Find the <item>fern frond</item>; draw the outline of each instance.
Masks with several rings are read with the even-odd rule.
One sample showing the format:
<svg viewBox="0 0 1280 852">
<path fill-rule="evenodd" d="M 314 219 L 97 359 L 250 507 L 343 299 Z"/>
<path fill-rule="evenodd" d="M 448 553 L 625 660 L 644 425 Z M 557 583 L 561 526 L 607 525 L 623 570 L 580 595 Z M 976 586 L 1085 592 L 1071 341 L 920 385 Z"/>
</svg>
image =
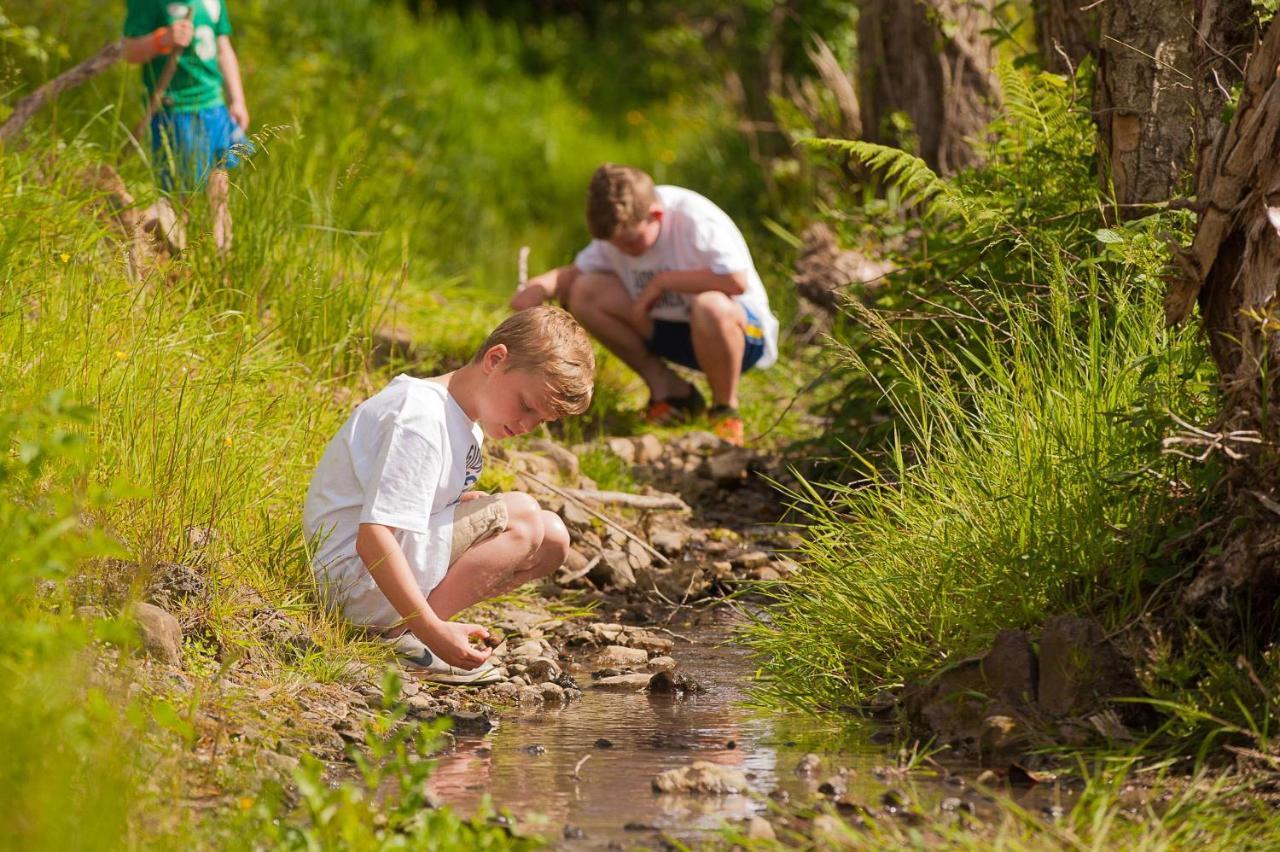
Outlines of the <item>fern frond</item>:
<svg viewBox="0 0 1280 852">
<path fill-rule="evenodd" d="M 880 174 L 886 182 L 902 191 L 909 203 L 920 204 L 928 215 L 962 219 L 968 218 L 963 196 L 946 180 L 935 173 L 921 158 L 897 148 L 864 141 L 823 138 L 806 138 L 798 141 L 811 147 L 841 151 L 857 159 L 870 169 Z"/>
</svg>

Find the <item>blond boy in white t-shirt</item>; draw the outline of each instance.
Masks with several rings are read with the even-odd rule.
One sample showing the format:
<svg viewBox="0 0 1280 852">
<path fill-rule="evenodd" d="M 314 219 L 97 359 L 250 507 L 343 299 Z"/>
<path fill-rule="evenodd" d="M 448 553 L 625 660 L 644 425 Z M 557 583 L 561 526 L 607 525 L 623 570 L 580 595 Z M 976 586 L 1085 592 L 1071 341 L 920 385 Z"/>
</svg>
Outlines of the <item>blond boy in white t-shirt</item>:
<svg viewBox="0 0 1280 852">
<path fill-rule="evenodd" d="M 700 392 L 667 365 L 668 360 L 705 373 L 714 403 L 710 413 L 714 430 L 729 443 L 743 444 L 743 424 L 737 412 L 739 380 L 745 369 L 769 367 L 777 358 L 778 324 L 741 232 L 719 207 L 694 191 L 673 186 L 656 186 L 648 174 L 632 167 L 605 163 L 593 175 L 588 194 L 587 221 L 593 241 L 570 263 L 532 278 L 512 297 L 511 307 L 519 312 L 555 296 L 593 335 L 641 376 L 651 393 L 646 418 L 656 424 L 696 415 L 706 407 Z"/>
<path fill-rule="evenodd" d="M 470 641 L 488 636 L 484 627 L 449 620 L 467 607 L 553 573 L 563 562 L 570 543 L 563 521 L 523 492 L 492 496 L 470 490 L 481 474 L 483 437 L 510 438 L 530 431 L 542 423 L 585 410 L 591 398 L 595 365 L 590 340 L 567 312 L 549 306 L 511 316 L 494 330 L 470 363 L 452 373 L 425 379 L 402 375 L 357 408 L 328 445 L 312 477 L 304 509 L 303 528 L 313 548 L 312 567 L 326 602 L 352 621 L 394 641 L 403 665 L 442 683 L 487 683 L 498 678 L 488 661 L 489 650 Z"/>
</svg>

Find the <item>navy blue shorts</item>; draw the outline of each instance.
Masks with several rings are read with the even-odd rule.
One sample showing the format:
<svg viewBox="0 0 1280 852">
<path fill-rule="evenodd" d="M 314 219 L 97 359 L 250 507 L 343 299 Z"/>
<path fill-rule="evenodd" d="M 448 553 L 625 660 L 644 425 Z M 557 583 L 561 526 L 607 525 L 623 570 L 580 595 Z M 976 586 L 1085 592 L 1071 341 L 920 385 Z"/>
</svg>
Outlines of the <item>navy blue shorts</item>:
<svg viewBox="0 0 1280 852">
<path fill-rule="evenodd" d="M 211 170 L 218 168 L 230 169 L 239 164 L 240 155 L 253 153 L 253 145 L 231 117 L 225 104 L 197 111 L 173 113 L 161 110 L 154 115 L 151 122 L 153 163 L 158 173 L 161 186 L 167 191 L 190 193 L 202 188 Z"/>
<path fill-rule="evenodd" d="M 666 360 L 697 370 L 702 369 L 697 360 L 692 341 L 690 322 L 655 319 L 653 336 L 645 343 L 648 350 Z M 741 369 L 744 373 L 753 367 L 765 354 L 765 339 L 762 325 L 759 319 L 750 309 L 742 305 L 747 317 L 746 340 Z"/>
</svg>

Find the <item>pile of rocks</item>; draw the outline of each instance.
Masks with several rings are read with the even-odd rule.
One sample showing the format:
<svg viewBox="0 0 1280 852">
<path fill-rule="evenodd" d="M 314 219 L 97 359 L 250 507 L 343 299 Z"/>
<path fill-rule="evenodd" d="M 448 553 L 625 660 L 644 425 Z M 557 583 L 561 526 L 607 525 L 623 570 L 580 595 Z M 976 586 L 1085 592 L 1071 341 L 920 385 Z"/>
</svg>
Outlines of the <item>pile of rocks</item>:
<svg viewBox="0 0 1280 852">
<path fill-rule="evenodd" d="M 1071 616 L 1055 616 L 1044 622 L 1036 645 L 1024 630 L 1000 630 L 987 654 L 962 660 L 926 681 L 906 688 L 898 701 L 915 733 L 978 758 L 991 767 L 1021 763 L 1028 749 L 1056 741 L 1078 746 L 1097 738 L 1114 740 L 1130 738 L 1129 727 L 1146 724 L 1150 710 L 1140 704 L 1120 702 L 1115 699 L 1140 697 L 1143 693 L 1130 662 L 1109 639 L 1096 620 Z"/>
</svg>

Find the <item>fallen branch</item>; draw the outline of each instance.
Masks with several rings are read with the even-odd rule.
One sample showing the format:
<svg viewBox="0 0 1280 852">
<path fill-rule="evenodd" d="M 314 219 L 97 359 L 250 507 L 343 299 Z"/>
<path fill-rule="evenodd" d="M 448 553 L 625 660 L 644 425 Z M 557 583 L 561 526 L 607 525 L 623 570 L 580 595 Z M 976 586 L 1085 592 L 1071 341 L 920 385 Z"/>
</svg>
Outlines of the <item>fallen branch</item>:
<svg viewBox="0 0 1280 852">
<path fill-rule="evenodd" d="M 641 510 L 669 510 L 682 511 L 690 508 L 678 495 L 665 493 L 648 495 L 611 491 L 599 491 L 584 489 L 564 489 L 564 493 L 584 502 L 599 505 L 610 505 Z"/>
<path fill-rule="evenodd" d="M 118 61 L 123 56 L 123 40 L 118 40 L 105 46 L 92 56 L 45 83 L 17 104 L 12 114 L 0 127 L 0 144 L 6 142 L 20 131 L 43 105 L 55 98 L 65 90 L 79 86 L 106 70 Z"/>
</svg>

